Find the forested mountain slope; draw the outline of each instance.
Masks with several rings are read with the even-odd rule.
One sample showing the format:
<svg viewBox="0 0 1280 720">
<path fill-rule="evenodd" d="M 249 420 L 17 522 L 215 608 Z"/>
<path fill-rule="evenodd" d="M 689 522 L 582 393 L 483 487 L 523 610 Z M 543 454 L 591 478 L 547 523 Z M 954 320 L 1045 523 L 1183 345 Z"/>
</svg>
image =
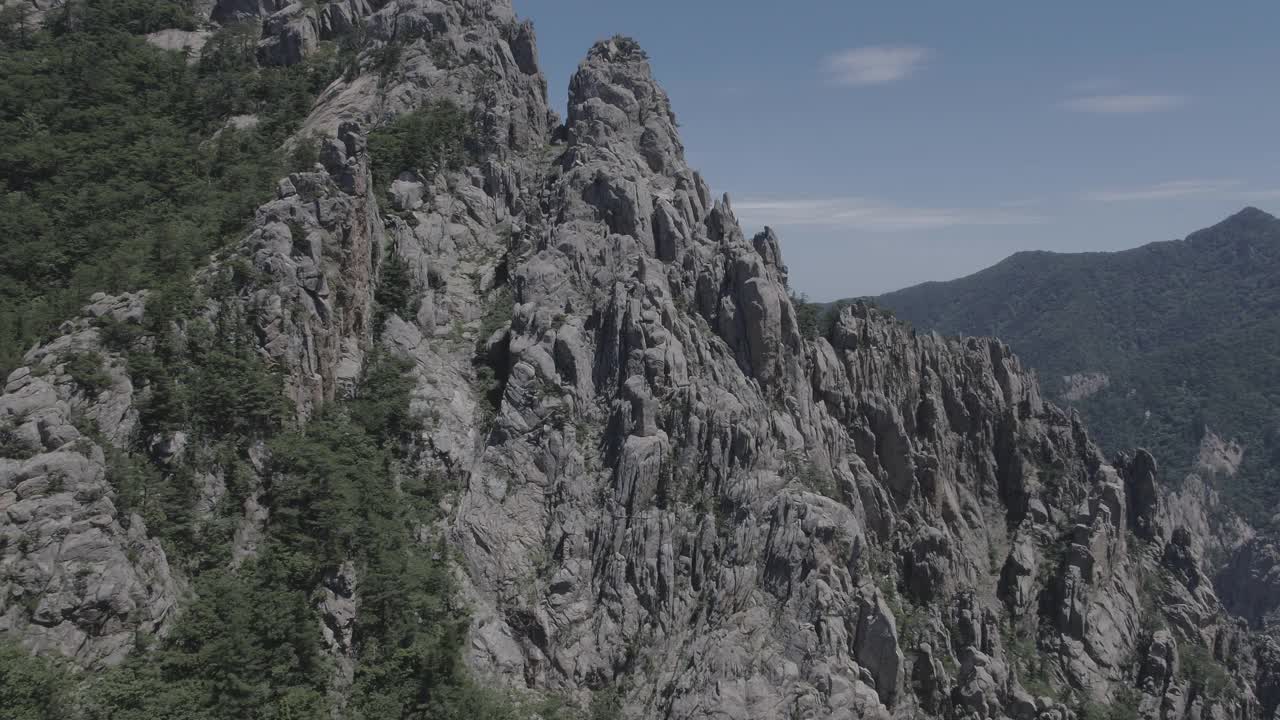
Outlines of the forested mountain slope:
<svg viewBox="0 0 1280 720">
<path fill-rule="evenodd" d="M 1243 461 L 1235 478 L 1219 477 L 1238 506 L 1264 521 L 1280 507 L 1280 220 L 1252 207 L 1179 241 L 1155 243 L 1124 252 L 1067 254 L 1022 252 L 986 270 L 956 281 L 924 284 L 878 297 L 877 302 L 920 328 L 955 334 L 995 334 L 1007 341 L 1040 376 L 1051 393 L 1079 409 L 1105 447 L 1115 450 L 1136 446 L 1152 448 L 1172 471 L 1206 470 L 1199 456 L 1226 441 L 1237 441 Z"/>
<path fill-rule="evenodd" d="M 596 43 L 571 80 L 566 120 L 550 112 L 532 29 L 502 0 L 404 0 L 293 4 L 228 0 L 197 8 L 128 0 L 97 25 L 78 23 L 90 5 L 54 6 L 20 52 L 57 51 L 109 35 L 144 72 L 139 89 L 156 87 L 155 72 L 199 89 L 204 65 L 228 36 L 251 40 L 235 66 L 242 85 L 322 67 L 273 136 L 270 97 L 180 126 L 201 149 L 239 132 L 265 150 L 238 155 L 248 178 L 275 177 L 266 193 L 232 182 L 224 236 L 176 234 L 180 254 L 149 234 L 156 218 L 184 218 L 205 231 L 191 188 L 157 187 L 169 201 L 111 205 L 123 229 L 100 240 L 123 260 L 189 256 L 191 265 L 153 266 L 83 299 L 106 272 L 89 246 L 68 254 L 45 292 L 10 275 L 14 304 L 59 297 L 79 308 L 55 325 L 12 330 L 39 339 L 13 360 L 0 401 L 0 710 L 22 718 L 1018 718 L 1272 718 L 1280 705 L 1280 646 L 1267 628 L 1276 606 L 1275 552 L 1201 486 L 1170 490 L 1148 452 L 1104 458 L 1079 418 L 1044 400 L 1034 377 L 1000 340 L 923 335 L 866 304 L 848 307 L 817 327 L 789 299 L 779 239 L 770 230 L 747 239 L 732 210 L 686 162 L 674 113 L 640 46 L 623 36 Z M 21 158 L 8 161 L 33 179 L 8 201 L 66 214 L 60 182 Z M 141 35 L 172 10 L 177 26 L 151 43 L 212 33 L 197 62 L 147 49 Z M 214 192 L 221 176 L 180 144 L 155 156 L 192 163 L 176 181 Z M 99 163 L 91 171 L 150 197 L 128 164 Z M 89 107 L 146 115 L 121 92 Z M 66 62 L 83 75 L 101 56 L 74 52 Z"/>
<path fill-rule="evenodd" d="M 148 44 L 143 34 L 175 26 L 196 27 L 196 21 L 181 2 L 96 0 L 64 6 L 49 12 L 43 32 L 29 9 L 18 3 L 0 11 L 0 135 L 0 230 L 6 242 L 0 261 L 0 372 L 9 373 L 28 349 L 84 304 L 90 294 L 183 283 L 210 253 L 238 233 L 281 174 L 316 160 L 277 150 L 305 118 L 317 94 L 356 61 L 335 44 L 290 67 L 259 67 L 256 61 L 257 31 L 249 25 L 225 28 L 208 40 L 196 62 Z"/>
</svg>

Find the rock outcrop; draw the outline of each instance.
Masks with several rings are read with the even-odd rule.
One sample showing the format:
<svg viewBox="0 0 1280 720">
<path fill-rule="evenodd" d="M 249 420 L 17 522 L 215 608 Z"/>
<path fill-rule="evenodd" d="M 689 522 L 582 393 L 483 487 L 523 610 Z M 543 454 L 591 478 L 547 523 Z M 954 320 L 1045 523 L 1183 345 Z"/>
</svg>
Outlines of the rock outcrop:
<svg viewBox="0 0 1280 720">
<path fill-rule="evenodd" d="M 279 182 L 276 200 L 259 207 L 250 233 L 229 252 L 230 262 L 214 262 L 197 280 L 211 287 L 231 276 L 245 275 L 242 289 L 209 305 L 205 316 L 212 320 L 225 316 L 250 323 L 257 350 L 285 374 L 285 390 L 301 418 L 309 417 L 319 405 L 338 396 L 358 379 L 372 334 L 374 280 L 385 240 L 369 170 L 365 137 L 359 125 L 348 122 L 339 128 L 336 136 L 321 143 L 319 164 L 314 172 L 294 173 Z"/>
<path fill-rule="evenodd" d="M 179 588 L 159 543 L 149 537 L 142 518 L 117 506 L 103 446 L 125 441 L 136 422 L 135 393 L 121 357 L 104 351 L 101 332 L 92 319 L 105 318 L 124 323 L 137 322 L 143 313 L 144 295 L 113 298 L 98 294 L 87 310 L 89 317 L 63 324 L 62 337 L 27 354 L 26 365 L 10 374 L 0 398 L 0 436 L 4 439 L 0 462 L 0 635 L 15 637 L 34 652 L 57 652 L 91 668 L 117 664 L 134 648 L 136 635 L 163 635 L 177 603 Z"/>
<path fill-rule="evenodd" d="M 1202 472 L 1209 476 L 1216 476 L 1226 478 L 1233 476 L 1238 472 L 1245 456 L 1245 449 L 1238 442 L 1225 440 L 1206 427 L 1200 446 L 1200 450 L 1195 463 L 1197 471 Z"/>
<path fill-rule="evenodd" d="M 190 62 L 198 61 L 201 51 L 211 35 L 210 31 L 189 31 L 174 29 L 167 29 L 151 33 L 146 37 L 147 42 L 163 50 L 178 51 L 187 54 Z"/>
<path fill-rule="evenodd" d="M 1273 539 L 1256 537 L 1238 548 L 1220 571 L 1216 586 L 1222 589 L 1223 601 L 1234 614 L 1246 619 L 1255 626 L 1271 626 L 1280 620 L 1280 563 L 1280 548 Z"/>
<path fill-rule="evenodd" d="M 1065 376 L 1061 379 L 1063 388 L 1061 394 L 1064 401 L 1075 402 L 1089 398 L 1106 389 L 1110 384 L 1110 376 L 1100 372 L 1084 372 Z"/>
</svg>

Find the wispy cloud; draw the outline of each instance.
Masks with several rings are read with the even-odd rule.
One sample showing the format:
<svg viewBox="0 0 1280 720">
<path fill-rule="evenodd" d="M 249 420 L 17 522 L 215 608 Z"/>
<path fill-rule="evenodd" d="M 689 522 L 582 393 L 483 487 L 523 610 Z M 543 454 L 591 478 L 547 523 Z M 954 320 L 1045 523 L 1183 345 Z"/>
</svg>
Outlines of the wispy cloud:
<svg viewBox="0 0 1280 720">
<path fill-rule="evenodd" d="M 1268 189 L 1247 191 L 1241 194 L 1244 198 L 1264 200 L 1269 199 L 1280 199 L 1280 188 L 1275 189 Z"/>
<path fill-rule="evenodd" d="M 831 81 L 838 85 L 860 86 L 892 83 L 906 78 L 933 54 L 929 49 L 915 46 L 869 46 L 849 49 L 832 54 L 825 59 L 824 68 Z"/>
<path fill-rule="evenodd" d="M 1037 224 L 1046 221 L 1044 217 L 1008 208 L 940 208 L 906 207 L 880 202 L 869 198 L 849 197 L 820 199 L 750 199 L 734 202 L 733 206 L 737 215 L 747 223 L 782 227 L 791 226 L 823 226 L 877 232 L 925 230 L 962 226 L 987 226 Z"/>
<path fill-rule="evenodd" d="M 1089 192 L 1085 194 L 1086 199 L 1102 202 L 1121 202 L 1158 200 L 1225 192 L 1237 187 L 1242 183 L 1237 180 L 1181 180 L 1158 183 L 1147 187 Z"/>
<path fill-rule="evenodd" d="M 1177 95 L 1141 94 L 1114 94 L 1112 95 L 1091 95 L 1068 99 L 1062 103 L 1063 107 L 1072 111 L 1096 114 L 1141 114 L 1166 111 L 1185 105 L 1187 98 Z"/>
<path fill-rule="evenodd" d="M 1096 75 L 1070 83 L 1066 88 L 1069 95 L 1078 96 L 1100 95 L 1118 93 L 1133 87 L 1134 83 L 1133 79 L 1122 74 L 1109 74 L 1105 75 Z"/>
</svg>

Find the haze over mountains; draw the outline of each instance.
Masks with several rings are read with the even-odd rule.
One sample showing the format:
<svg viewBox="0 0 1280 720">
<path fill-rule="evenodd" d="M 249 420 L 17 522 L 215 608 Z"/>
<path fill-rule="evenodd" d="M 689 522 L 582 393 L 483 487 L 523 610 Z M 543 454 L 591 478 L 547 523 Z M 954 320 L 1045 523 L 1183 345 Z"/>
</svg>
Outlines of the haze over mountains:
<svg viewBox="0 0 1280 720">
<path fill-rule="evenodd" d="M 920 329 L 953 334 L 1001 336 L 1039 374 L 1047 392 L 1081 410 L 1097 440 L 1113 451 L 1140 445 L 1154 450 L 1172 477 L 1195 466 L 1206 432 L 1240 443 L 1243 460 L 1237 480 L 1224 484 L 1242 508 L 1260 517 L 1275 512 L 1280 495 L 1280 289 L 1280 220 L 1256 208 L 1246 208 L 1224 221 L 1179 240 L 1151 244 L 1122 252 L 1066 254 L 1043 252 L 1021 252 L 979 273 L 949 282 L 927 283 L 877 297 L 877 301 Z"/>
</svg>

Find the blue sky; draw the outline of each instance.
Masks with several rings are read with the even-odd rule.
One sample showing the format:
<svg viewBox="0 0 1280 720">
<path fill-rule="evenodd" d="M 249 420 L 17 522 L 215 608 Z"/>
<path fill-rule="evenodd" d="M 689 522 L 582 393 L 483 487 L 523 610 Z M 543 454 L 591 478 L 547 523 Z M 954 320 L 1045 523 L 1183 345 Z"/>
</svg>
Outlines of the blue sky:
<svg viewBox="0 0 1280 720">
<path fill-rule="evenodd" d="M 754 0 L 515 0 L 517 12 L 534 20 L 553 102 L 563 115 L 568 79 L 593 41 L 618 33 L 634 36 L 645 47 L 680 119 L 688 157 L 718 193 L 728 192 L 749 234 L 766 223 L 778 229 L 794 287 L 816 299 L 878 293 L 924 281 L 952 279 L 981 269 L 1021 249 L 1115 250 L 1184 236 L 1249 205 L 1280 213 L 1280 94 L 1275 91 L 1280 58 L 1280 3 L 1258 1 L 1002 2 L 799 0 L 787 3 Z"/>
</svg>

